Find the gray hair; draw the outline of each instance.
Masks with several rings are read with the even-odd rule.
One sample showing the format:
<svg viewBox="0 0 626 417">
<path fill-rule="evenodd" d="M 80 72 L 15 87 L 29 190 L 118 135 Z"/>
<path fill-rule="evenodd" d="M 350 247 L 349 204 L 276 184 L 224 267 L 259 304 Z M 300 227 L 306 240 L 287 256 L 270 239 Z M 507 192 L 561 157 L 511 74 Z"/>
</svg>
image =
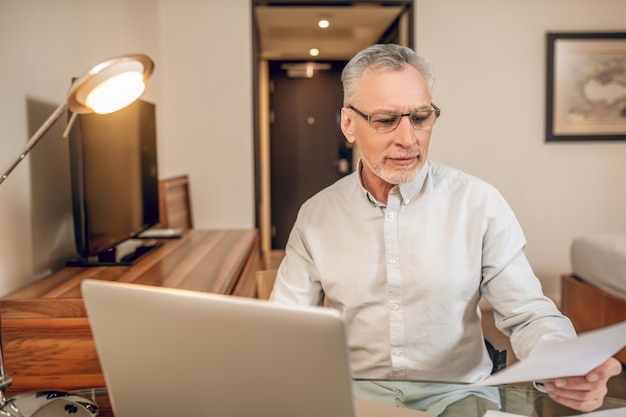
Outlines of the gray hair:
<svg viewBox="0 0 626 417">
<path fill-rule="evenodd" d="M 370 69 L 389 69 L 395 71 L 399 71 L 403 69 L 405 65 L 409 65 L 415 68 L 425 79 L 431 94 L 434 84 L 434 69 L 431 63 L 426 59 L 417 55 L 411 48 L 393 44 L 375 44 L 357 53 L 348 63 L 345 67 L 342 72 L 341 80 L 343 84 L 344 98 L 344 105 L 347 106 L 355 99 L 356 91 L 356 83 L 365 70 Z"/>
</svg>

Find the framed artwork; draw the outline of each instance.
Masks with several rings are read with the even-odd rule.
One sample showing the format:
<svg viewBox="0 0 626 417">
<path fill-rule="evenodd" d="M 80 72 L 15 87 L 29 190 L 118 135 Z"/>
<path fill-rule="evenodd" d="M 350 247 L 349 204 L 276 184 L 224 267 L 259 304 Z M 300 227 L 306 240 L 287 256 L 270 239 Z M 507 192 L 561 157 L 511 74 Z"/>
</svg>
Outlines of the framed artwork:
<svg viewBox="0 0 626 417">
<path fill-rule="evenodd" d="M 626 140 L 626 33 L 607 33 L 547 33 L 546 134 L 546 141 L 585 141 Z"/>
</svg>

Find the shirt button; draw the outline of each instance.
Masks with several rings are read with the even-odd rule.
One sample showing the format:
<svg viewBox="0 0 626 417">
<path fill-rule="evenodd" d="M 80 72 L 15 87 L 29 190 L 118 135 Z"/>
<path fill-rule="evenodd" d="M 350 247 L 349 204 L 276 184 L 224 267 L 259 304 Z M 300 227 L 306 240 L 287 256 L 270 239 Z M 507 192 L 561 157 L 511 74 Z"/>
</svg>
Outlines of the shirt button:
<svg viewBox="0 0 626 417">
<path fill-rule="evenodd" d="M 400 356 L 400 352 L 397 350 L 393 350 L 392 353 L 393 356 L 396 357 Z"/>
<path fill-rule="evenodd" d="M 391 308 L 394 311 L 398 311 L 400 308 L 401 307 L 397 304 L 393 304 L 392 303 Z"/>
<path fill-rule="evenodd" d="M 390 259 L 389 262 L 390 265 L 394 265 L 396 264 L 396 260 L 394 259 Z"/>
<path fill-rule="evenodd" d="M 389 214 L 388 212 L 388 216 L 391 220 L 392 219 L 395 217 L 395 213 L 391 212 Z"/>
</svg>

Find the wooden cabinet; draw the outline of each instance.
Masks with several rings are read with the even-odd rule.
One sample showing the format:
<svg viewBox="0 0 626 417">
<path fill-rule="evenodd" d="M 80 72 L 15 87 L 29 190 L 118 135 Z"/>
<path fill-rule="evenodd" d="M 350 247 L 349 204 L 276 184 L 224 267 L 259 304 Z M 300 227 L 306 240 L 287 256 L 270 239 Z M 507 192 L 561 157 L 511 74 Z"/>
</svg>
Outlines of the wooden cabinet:
<svg viewBox="0 0 626 417">
<path fill-rule="evenodd" d="M 256 297 L 254 274 L 259 269 L 260 261 L 257 232 L 253 230 L 192 230 L 184 231 L 182 238 L 163 240 L 163 244 L 131 266 L 70 267 L 48 276 L 25 288 L 7 296 L 0 300 L 3 347 L 6 373 L 14 379 L 10 393 L 28 390 L 51 389 L 71 390 L 105 385 L 80 292 L 80 283 L 86 278 L 185 289 L 249 297 Z"/>
<path fill-rule="evenodd" d="M 579 279 L 573 275 L 563 275 L 561 283 L 562 287 L 562 312 L 570 318 L 577 332 L 585 332 L 597 329 L 621 322 L 626 320 L 626 300 L 621 299 L 607 293 Z M 626 347 L 614 356 L 626 366 Z"/>
</svg>

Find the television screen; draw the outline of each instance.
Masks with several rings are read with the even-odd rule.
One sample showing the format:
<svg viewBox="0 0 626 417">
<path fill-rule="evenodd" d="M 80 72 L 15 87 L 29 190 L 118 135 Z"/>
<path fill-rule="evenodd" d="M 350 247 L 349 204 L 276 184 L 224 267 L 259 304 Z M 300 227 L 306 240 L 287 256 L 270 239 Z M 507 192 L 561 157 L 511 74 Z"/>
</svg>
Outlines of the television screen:
<svg viewBox="0 0 626 417">
<path fill-rule="evenodd" d="M 86 260 L 97 256 L 100 261 L 113 261 L 114 249 L 117 245 L 159 222 L 157 155 L 155 105 L 141 99 L 127 107 L 111 114 L 86 114 L 78 116 L 69 137 L 72 191 L 76 248 L 81 259 Z"/>
</svg>

